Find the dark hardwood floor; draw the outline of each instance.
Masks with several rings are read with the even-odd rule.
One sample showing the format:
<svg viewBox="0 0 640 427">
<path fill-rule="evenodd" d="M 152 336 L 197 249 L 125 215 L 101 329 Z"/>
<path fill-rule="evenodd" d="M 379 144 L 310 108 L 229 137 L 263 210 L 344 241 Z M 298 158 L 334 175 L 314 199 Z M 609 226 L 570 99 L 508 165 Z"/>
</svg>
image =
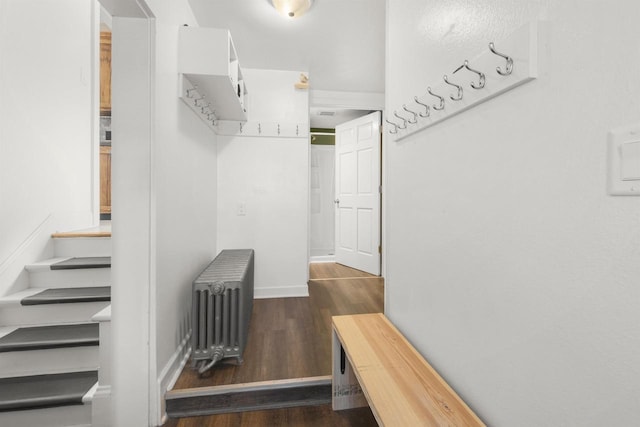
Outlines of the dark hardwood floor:
<svg viewBox="0 0 640 427">
<path fill-rule="evenodd" d="M 331 315 L 383 312 L 384 280 L 378 277 L 334 263 L 311 264 L 310 271 L 309 298 L 280 298 L 255 300 L 243 365 L 222 362 L 201 378 L 187 365 L 173 388 L 180 389 L 283 379 L 331 375 Z M 350 411 L 332 412 L 330 405 L 176 419 L 168 421 L 166 427 L 219 426 L 377 426 L 370 409 L 366 408 Z"/>
</svg>

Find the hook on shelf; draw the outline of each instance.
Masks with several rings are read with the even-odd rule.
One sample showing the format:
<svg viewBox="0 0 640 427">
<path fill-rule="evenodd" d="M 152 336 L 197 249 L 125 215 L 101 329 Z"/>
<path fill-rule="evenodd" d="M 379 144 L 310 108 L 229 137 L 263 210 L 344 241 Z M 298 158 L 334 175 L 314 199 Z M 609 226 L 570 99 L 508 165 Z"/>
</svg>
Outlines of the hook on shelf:
<svg viewBox="0 0 640 427">
<path fill-rule="evenodd" d="M 445 101 L 444 97 L 441 96 L 436 94 L 431 91 L 431 87 L 428 87 L 427 90 L 428 93 L 433 96 L 439 99 L 439 104 L 438 106 L 434 105 L 432 106 L 434 110 L 440 110 L 444 109 L 445 105 Z"/>
<path fill-rule="evenodd" d="M 406 111 L 413 115 L 413 119 L 409 119 L 406 121 L 410 124 L 415 124 L 417 123 L 417 119 L 418 113 L 415 112 L 410 110 L 405 106 L 407 105 L 403 105 L 402 108 Z"/>
<path fill-rule="evenodd" d="M 496 67 L 496 69 L 497 73 L 503 76 L 509 75 L 512 73 L 513 69 L 513 58 L 507 55 L 501 53 L 495 50 L 495 46 L 493 42 L 489 42 L 489 49 L 490 49 L 492 53 L 505 59 L 506 61 L 505 71 L 501 71 L 501 67 Z"/>
<path fill-rule="evenodd" d="M 462 100 L 463 96 L 463 87 L 459 85 L 449 81 L 447 75 L 443 75 L 443 79 L 445 83 L 454 87 L 457 89 L 457 95 L 454 97 L 453 95 L 449 95 L 450 99 L 455 101 L 459 101 Z"/>
<path fill-rule="evenodd" d="M 414 102 L 424 107 L 425 108 L 425 112 L 424 113 L 420 112 L 419 115 L 421 117 L 425 118 L 430 116 L 430 106 L 424 103 L 420 102 L 417 96 L 414 96 Z"/>
<path fill-rule="evenodd" d="M 393 126 L 394 128 L 393 130 L 389 129 L 389 133 L 392 134 L 397 134 L 398 130 L 398 126 L 396 123 L 392 122 L 387 119 L 385 119 L 385 122 Z"/>
<path fill-rule="evenodd" d="M 470 82 L 470 86 L 475 89 L 483 89 L 486 83 L 486 78 L 484 73 L 474 69 L 469 66 L 469 61 L 465 60 L 463 64 L 454 71 L 453 73 L 455 73 L 459 71 L 464 68 L 478 75 L 479 80 L 477 84 L 474 82 Z"/>
</svg>

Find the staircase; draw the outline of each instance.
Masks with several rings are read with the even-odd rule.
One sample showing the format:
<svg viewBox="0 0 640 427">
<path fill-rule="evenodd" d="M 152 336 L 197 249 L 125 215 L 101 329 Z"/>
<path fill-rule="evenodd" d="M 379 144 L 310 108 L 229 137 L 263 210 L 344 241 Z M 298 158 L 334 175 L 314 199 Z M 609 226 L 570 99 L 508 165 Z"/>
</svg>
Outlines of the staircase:
<svg viewBox="0 0 640 427">
<path fill-rule="evenodd" d="M 92 399 L 98 385 L 99 347 L 99 325 L 91 319 L 110 304 L 110 286 L 111 246 L 110 231 L 89 234 L 74 233 L 53 235 L 55 257 L 25 266 L 29 277 L 29 287 L 19 292 L 0 298 L 0 426 L 38 426 L 47 427 L 92 425 Z"/>
</svg>

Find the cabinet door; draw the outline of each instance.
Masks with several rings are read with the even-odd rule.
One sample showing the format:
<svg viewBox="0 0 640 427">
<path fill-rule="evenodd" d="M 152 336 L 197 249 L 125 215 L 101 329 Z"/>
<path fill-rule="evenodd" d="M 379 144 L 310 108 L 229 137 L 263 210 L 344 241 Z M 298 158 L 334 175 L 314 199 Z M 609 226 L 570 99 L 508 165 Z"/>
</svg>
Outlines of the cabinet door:
<svg viewBox="0 0 640 427">
<path fill-rule="evenodd" d="M 101 114 L 111 114 L 111 32 L 101 32 L 100 35 L 100 108 Z"/>
<path fill-rule="evenodd" d="M 111 146 L 101 146 L 100 149 L 100 214 L 111 214 Z"/>
</svg>

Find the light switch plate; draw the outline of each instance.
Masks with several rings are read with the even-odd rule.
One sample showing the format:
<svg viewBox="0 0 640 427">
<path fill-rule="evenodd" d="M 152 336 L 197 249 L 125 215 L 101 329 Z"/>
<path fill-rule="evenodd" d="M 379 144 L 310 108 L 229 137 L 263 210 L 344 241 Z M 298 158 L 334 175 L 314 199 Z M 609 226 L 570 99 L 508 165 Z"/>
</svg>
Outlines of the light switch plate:
<svg viewBox="0 0 640 427">
<path fill-rule="evenodd" d="M 640 145 L 640 123 L 611 130 L 608 135 L 608 191 L 610 195 L 635 196 L 640 196 L 640 176 L 636 177 L 636 173 L 638 149 Z"/>
</svg>

